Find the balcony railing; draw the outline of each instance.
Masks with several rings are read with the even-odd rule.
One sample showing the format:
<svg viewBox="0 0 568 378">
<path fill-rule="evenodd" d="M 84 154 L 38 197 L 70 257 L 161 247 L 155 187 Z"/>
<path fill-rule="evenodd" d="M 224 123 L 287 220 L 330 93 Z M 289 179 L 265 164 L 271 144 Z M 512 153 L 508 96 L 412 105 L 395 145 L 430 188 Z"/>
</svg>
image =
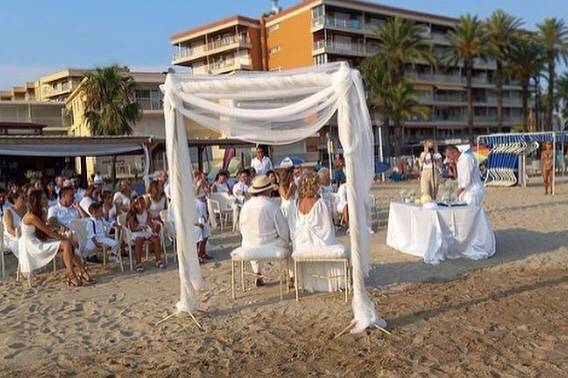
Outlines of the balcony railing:
<svg viewBox="0 0 568 378">
<path fill-rule="evenodd" d="M 333 17 L 327 16 L 320 16 L 312 19 L 312 27 L 319 27 L 323 26 L 327 27 L 344 29 L 355 30 L 363 30 L 363 24 L 361 20 L 357 19 L 341 19 Z"/>
<path fill-rule="evenodd" d="M 158 111 L 163 110 L 163 104 L 162 99 L 148 98 L 137 98 L 136 101 L 141 109 L 143 110 Z"/>
<path fill-rule="evenodd" d="M 432 32 L 431 35 L 431 39 L 437 42 L 449 42 L 449 41 L 446 34 L 437 32 Z"/>
<path fill-rule="evenodd" d="M 45 96 L 50 96 L 60 94 L 63 92 L 70 91 L 72 87 L 70 82 L 62 82 L 64 83 L 60 83 L 55 86 L 44 86 L 42 89 L 42 94 Z"/>
<path fill-rule="evenodd" d="M 206 44 L 193 47 L 176 46 L 172 57 L 173 61 L 186 58 L 192 58 L 200 56 L 212 51 L 215 50 L 227 47 L 232 47 L 233 45 L 243 47 L 250 47 L 250 41 L 245 35 L 234 35 L 232 36 L 210 41 Z"/>
<path fill-rule="evenodd" d="M 344 54 L 357 55 L 365 55 L 365 48 L 363 44 L 357 43 L 346 43 L 336 42 L 328 40 L 322 40 L 314 42 L 314 50 L 327 49 L 331 50 L 336 53 Z"/>
<path fill-rule="evenodd" d="M 210 63 L 210 71 L 213 73 L 217 73 L 220 71 L 235 70 L 247 67 L 247 68 L 251 66 L 251 62 L 250 59 L 238 58 L 229 59 L 218 61 Z"/>
</svg>

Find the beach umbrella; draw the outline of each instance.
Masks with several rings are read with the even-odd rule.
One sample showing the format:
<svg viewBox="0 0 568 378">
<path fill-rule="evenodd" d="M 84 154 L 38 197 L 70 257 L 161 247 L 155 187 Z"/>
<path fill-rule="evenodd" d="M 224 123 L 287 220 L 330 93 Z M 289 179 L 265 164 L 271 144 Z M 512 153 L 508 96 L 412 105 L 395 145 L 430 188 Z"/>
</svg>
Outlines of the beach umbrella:
<svg viewBox="0 0 568 378">
<path fill-rule="evenodd" d="M 304 160 L 298 157 L 287 157 L 283 159 L 277 164 L 278 168 L 287 168 L 300 165 L 304 163 Z"/>
</svg>

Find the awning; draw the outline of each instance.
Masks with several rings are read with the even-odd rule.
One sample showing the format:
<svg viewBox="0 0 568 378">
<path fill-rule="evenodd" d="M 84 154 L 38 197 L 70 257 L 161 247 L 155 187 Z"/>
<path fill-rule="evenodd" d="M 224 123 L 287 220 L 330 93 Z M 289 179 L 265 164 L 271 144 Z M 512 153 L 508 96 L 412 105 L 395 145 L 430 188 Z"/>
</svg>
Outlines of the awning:
<svg viewBox="0 0 568 378">
<path fill-rule="evenodd" d="M 458 84 L 455 85 L 457 86 L 443 85 L 436 85 L 435 88 L 439 90 L 457 91 L 461 91 L 465 92 L 466 91 L 465 87 L 461 86 Z"/>
<path fill-rule="evenodd" d="M 88 137 L 76 137 L 63 135 L 65 136 L 0 136 L 0 155 L 46 157 L 60 157 L 101 156 L 120 155 L 135 152 L 144 152 L 144 146 L 152 143 L 152 138 L 144 136 L 110 136 Z"/>
</svg>

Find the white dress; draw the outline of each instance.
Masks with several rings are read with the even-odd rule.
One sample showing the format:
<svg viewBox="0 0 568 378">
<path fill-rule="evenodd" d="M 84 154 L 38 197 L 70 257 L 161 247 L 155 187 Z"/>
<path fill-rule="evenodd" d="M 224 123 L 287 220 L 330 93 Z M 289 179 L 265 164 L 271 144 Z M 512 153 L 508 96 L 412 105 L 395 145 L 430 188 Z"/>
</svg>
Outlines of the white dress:
<svg viewBox="0 0 568 378">
<path fill-rule="evenodd" d="M 147 222 L 148 218 L 148 213 L 149 212 L 145 211 L 144 212 L 140 214 L 138 213 L 136 214 L 139 230 L 131 232 L 132 238 L 133 239 L 143 238 L 144 239 L 150 239 L 153 235 L 153 233 L 150 228 Z"/>
<path fill-rule="evenodd" d="M 292 256 L 303 256 L 312 258 L 325 257 L 339 258 L 348 256 L 346 248 L 336 240 L 334 227 L 325 200 L 319 199 L 307 214 L 302 214 L 295 205 L 289 209 L 288 219 L 290 227 L 293 250 Z M 304 289 L 309 292 L 315 292 L 336 291 L 343 287 L 344 279 L 328 279 L 320 277 L 336 277 L 343 274 L 343 263 L 310 262 L 302 264 L 300 281 Z"/>
<path fill-rule="evenodd" d="M 58 253 L 61 241 L 43 241 L 37 238 L 36 234 L 36 230 L 34 226 L 21 223 L 21 236 L 19 240 L 18 248 L 20 268 L 22 273 L 28 274 L 35 270 L 39 269 L 51 262 L 51 261 Z"/>
<path fill-rule="evenodd" d="M 148 195 L 147 199 L 148 198 L 150 202 L 150 204 L 147 210 L 150 215 L 153 219 L 160 219 L 160 212 L 165 209 L 166 209 L 166 197 L 164 196 L 157 201 L 154 201 L 151 196 Z"/>
<path fill-rule="evenodd" d="M 18 258 L 18 238 L 8 233 L 7 228 L 4 222 L 4 236 L 3 234 L 5 248 L 9 250 Z M 4 210 L 12 215 L 12 223 L 14 230 L 15 230 L 21 226 L 21 219 L 19 215 L 14 211 L 11 208 Z"/>
</svg>

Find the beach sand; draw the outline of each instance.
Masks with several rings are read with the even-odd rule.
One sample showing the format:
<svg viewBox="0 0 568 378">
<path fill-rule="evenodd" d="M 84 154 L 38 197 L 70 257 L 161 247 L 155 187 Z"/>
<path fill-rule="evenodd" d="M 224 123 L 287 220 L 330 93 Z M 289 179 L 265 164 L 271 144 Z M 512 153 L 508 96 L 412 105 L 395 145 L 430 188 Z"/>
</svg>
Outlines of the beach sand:
<svg viewBox="0 0 568 378">
<path fill-rule="evenodd" d="M 379 200 L 381 220 L 378 231 L 371 239 L 373 269 L 367 282 L 369 294 L 379 312 L 389 323 L 390 336 L 375 329 L 356 335 L 347 334 L 333 339 L 352 320 L 351 306 L 344 302 L 341 293 L 306 295 L 297 303 L 291 293 L 279 302 L 277 284 L 244 292 L 235 302 L 230 299 L 230 249 L 240 242 L 237 236 L 227 233 L 213 237 L 215 260 L 202 267 L 208 289 L 199 294 L 202 312 L 196 314 L 204 329 L 200 331 L 186 314 L 155 325 L 175 308 L 179 287 L 177 271 L 171 262 L 167 270 L 157 271 L 148 263 L 145 274 L 120 273 L 115 265 L 103 273 L 99 267 L 93 268 L 99 282 L 91 287 L 70 289 L 64 286 L 62 270 L 37 274 L 33 290 L 15 282 L 13 258 L 9 258 L 11 276 L 0 281 L 0 377 L 39 376 L 280 376 L 428 376 L 445 377 L 468 376 L 537 376 L 554 377 L 568 375 L 568 181 L 559 180 L 556 196 L 544 196 L 542 187 L 514 188 L 489 188 L 485 206 L 496 234 L 497 252 L 493 258 L 482 261 L 454 260 L 431 266 L 424 264 L 421 259 L 395 251 L 385 245 L 388 202 L 397 198 L 400 188 L 418 187 L 418 182 L 376 185 L 373 191 Z"/>
</svg>

